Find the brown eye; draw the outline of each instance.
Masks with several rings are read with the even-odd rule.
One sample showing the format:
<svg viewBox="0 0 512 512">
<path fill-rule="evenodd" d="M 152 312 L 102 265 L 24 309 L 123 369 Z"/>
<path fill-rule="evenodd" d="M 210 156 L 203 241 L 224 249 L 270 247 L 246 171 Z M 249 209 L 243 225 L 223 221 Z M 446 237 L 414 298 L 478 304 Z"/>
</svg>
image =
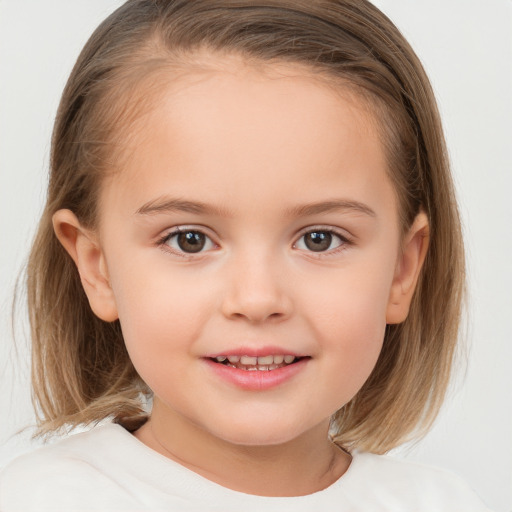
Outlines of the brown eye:
<svg viewBox="0 0 512 512">
<path fill-rule="evenodd" d="M 197 232 L 190 231 L 192 232 L 180 233 L 177 237 L 177 243 L 180 249 L 185 252 L 192 253 L 196 253 L 200 251 L 204 248 L 206 238 L 204 234 Z"/>
<path fill-rule="evenodd" d="M 295 248 L 306 251 L 317 252 L 317 253 L 330 251 L 348 243 L 348 240 L 342 236 L 329 230 L 313 230 L 302 235 L 295 245 Z"/>
<path fill-rule="evenodd" d="M 304 235 L 304 242 L 307 248 L 312 251 L 319 252 L 328 250 L 330 248 L 332 241 L 332 234 L 329 232 L 321 231 L 316 232 L 311 232 Z"/>
<path fill-rule="evenodd" d="M 167 245 L 176 252 L 191 254 L 202 252 L 213 248 L 214 244 L 209 237 L 200 231 L 189 230 L 187 231 L 181 231 L 170 234 L 164 242 Z"/>
</svg>

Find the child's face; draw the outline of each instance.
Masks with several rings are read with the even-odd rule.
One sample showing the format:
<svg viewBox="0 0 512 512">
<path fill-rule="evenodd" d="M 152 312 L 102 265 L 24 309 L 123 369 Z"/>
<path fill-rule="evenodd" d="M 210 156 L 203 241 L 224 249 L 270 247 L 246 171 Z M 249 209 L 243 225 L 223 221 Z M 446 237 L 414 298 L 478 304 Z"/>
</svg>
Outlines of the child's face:
<svg viewBox="0 0 512 512">
<path fill-rule="evenodd" d="M 130 359 L 155 395 L 154 414 L 171 425 L 177 421 L 208 433 L 212 438 L 250 445 L 282 443 L 319 428 L 326 429 L 331 415 L 354 396 L 371 373 L 381 349 L 386 323 L 392 321 L 401 284 L 397 200 L 386 170 L 385 155 L 371 117 L 360 101 L 345 89 L 340 94 L 294 67 L 265 72 L 231 62 L 217 71 L 199 72 L 169 83 L 155 110 L 140 120 L 126 167 L 105 182 L 101 198 L 98 238 L 101 248 L 98 263 L 99 273 L 107 276 L 112 295 L 94 307 L 99 316 L 119 315 Z M 248 366 L 234 368 L 214 358 L 239 357 Z M 296 356 L 299 360 L 282 368 L 282 356 Z M 259 355 L 260 371 L 249 364 Z M 88 292 L 94 306 L 94 292 Z"/>
</svg>

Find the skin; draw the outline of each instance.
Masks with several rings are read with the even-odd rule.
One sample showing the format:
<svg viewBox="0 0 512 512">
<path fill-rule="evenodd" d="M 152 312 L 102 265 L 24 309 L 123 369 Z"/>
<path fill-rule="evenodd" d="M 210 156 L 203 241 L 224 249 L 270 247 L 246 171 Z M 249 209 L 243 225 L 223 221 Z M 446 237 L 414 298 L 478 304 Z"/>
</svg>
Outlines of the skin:
<svg viewBox="0 0 512 512">
<path fill-rule="evenodd" d="M 99 225 L 96 231 L 85 229 L 71 211 L 61 210 L 54 215 L 55 232 L 76 263 L 93 311 L 105 321 L 120 319 L 127 348 L 136 369 L 154 392 L 154 407 L 149 421 L 134 434 L 142 443 L 217 483 L 243 492 L 271 496 L 305 495 L 327 487 L 347 471 L 351 457 L 328 440 L 329 417 L 356 394 L 372 371 L 382 347 L 385 325 L 404 321 L 427 247 L 427 219 L 421 213 L 401 241 L 396 195 L 387 173 L 386 160 L 375 122 L 364 103 L 346 89 L 334 89 L 293 65 L 258 67 L 233 58 L 210 56 L 209 67 L 165 81 L 156 108 L 146 113 L 131 136 L 133 151 L 122 170 L 105 180 L 100 197 Z M 229 352 L 242 353 L 270 345 L 278 353 L 308 356 L 300 370 L 281 384 L 264 390 L 246 390 L 217 376 L 206 357 Z M 205 249 L 193 254 L 183 252 L 172 233 L 177 227 L 207 235 Z M 312 251 L 306 243 L 305 232 L 335 232 L 326 250 Z"/>
</svg>

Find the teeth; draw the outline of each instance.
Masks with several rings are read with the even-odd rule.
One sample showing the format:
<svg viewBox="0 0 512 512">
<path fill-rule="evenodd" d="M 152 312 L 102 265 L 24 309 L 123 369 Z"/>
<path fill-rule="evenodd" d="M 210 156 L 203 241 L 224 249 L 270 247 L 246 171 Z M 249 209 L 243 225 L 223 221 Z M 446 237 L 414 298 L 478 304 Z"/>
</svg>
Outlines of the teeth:
<svg viewBox="0 0 512 512">
<path fill-rule="evenodd" d="M 258 365 L 269 365 L 274 363 L 274 356 L 270 355 L 266 356 L 257 358 L 257 361 Z"/>
<path fill-rule="evenodd" d="M 258 361 L 258 359 L 257 357 L 245 356 L 241 356 L 240 359 L 240 363 L 243 365 L 256 365 Z"/>
<path fill-rule="evenodd" d="M 241 365 L 250 367 L 249 370 L 258 369 L 265 371 L 275 369 L 281 365 L 293 363 L 296 359 L 296 357 L 292 355 L 284 355 L 280 354 L 276 355 L 259 356 L 259 357 L 243 355 L 243 356 L 234 355 L 224 356 L 218 356 L 214 358 L 218 363 L 223 363 L 227 360 L 230 365 Z"/>
</svg>

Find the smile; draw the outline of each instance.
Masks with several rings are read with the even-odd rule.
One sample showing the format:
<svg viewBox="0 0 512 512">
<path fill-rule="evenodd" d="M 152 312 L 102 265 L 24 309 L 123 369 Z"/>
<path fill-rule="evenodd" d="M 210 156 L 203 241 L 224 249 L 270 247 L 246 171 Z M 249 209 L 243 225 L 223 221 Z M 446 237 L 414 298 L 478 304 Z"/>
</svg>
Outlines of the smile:
<svg viewBox="0 0 512 512">
<path fill-rule="evenodd" d="M 285 384 L 304 372 L 312 360 L 312 356 L 295 355 L 279 353 L 266 353 L 262 351 L 262 355 L 216 354 L 203 359 L 207 366 L 217 378 L 239 389 L 252 392 L 269 390 Z"/>
<path fill-rule="evenodd" d="M 295 363 L 301 359 L 293 355 L 287 354 L 279 354 L 275 355 L 255 356 L 241 355 L 243 356 L 234 355 L 218 356 L 211 359 L 215 362 L 230 367 L 247 371 L 270 371 L 279 369 Z"/>
</svg>

